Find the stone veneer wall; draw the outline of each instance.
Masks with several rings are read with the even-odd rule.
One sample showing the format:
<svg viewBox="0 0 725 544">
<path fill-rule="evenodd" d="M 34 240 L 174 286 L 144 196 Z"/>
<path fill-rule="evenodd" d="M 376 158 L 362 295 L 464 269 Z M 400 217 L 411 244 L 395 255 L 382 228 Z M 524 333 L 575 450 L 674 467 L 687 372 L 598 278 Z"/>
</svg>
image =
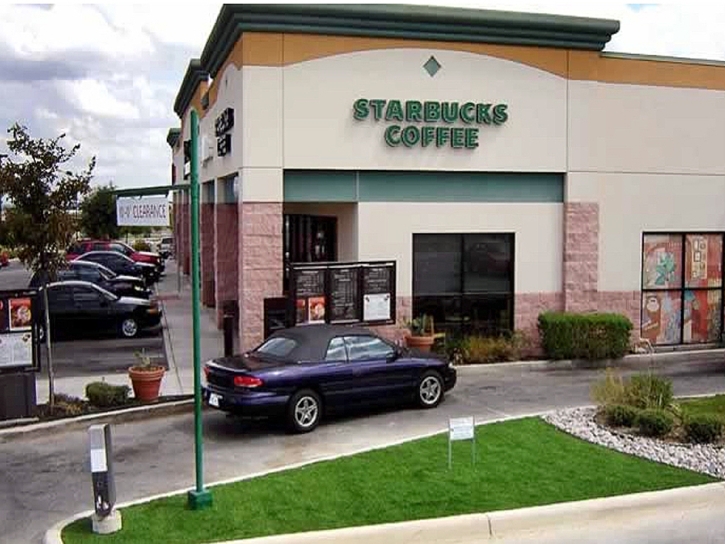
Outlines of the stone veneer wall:
<svg viewBox="0 0 725 544">
<path fill-rule="evenodd" d="M 214 260 L 216 315 L 216 323 L 218 328 L 222 328 L 224 305 L 225 301 L 238 301 L 238 253 L 240 249 L 238 242 L 238 212 L 237 203 L 215 204 L 214 217 Z"/>
<path fill-rule="evenodd" d="M 529 344 L 525 354 L 530 355 L 541 354 L 540 337 L 538 331 L 538 317 L 540 313 L 547 311 L 561 311 L 564 307 L 564 298 L 563 293 L 519 293 L 515 294 L 514 303 L 514 330 L 523 334 Z"/>
<path fill-rule="evenodd" d="M 181 226 L 183 245 L 183 258 L 179 261 L 182 267 L 183 274 L 190 275 L 190 263 L 191 243 L 190 220 L 190 205 L 186 201 L 182 206 L 182 222 Z"/>
<path fill-rule="evenodd" d="M 564 291 L 564 310 L 571 312 L 585 312 L 598 310 L 600 299 L 598 291 L 598 249 L 599 227 L 599 208 L 597 203 L 566 202 L 564 206 L 564 267 L 563 271 Z"/>
<path fill-rule="evenodd" d="M 396 324 L 372 326 L 368 327 L 379 334 L 383 337 L 397 343 L 402 343 L 406 333 L 405 324 L 412 316 L 412 297 L 396 297 Z"/>
<path fill-rule="evenodd" d="M 201 261 L 201 303 L 206 306 L 211 307 L 215 306 L 215 279 L 214 252 L 215 240 L 214 203 L 203 203 L 200 207 L 200 239 Z"/>
<path fill-rule="evenodd" d="M 264 298 L 282 296 L 283 276 L 282 203 L 260 203 L 240 202 L 239 207 L 239 276 L 240 324 L 240 349 L 245 350 L 253 347 L 263 339 L 263 322 Z"/>
<path fill-rule="evenodd" d="M 598 310 L 602 312 L 613 312 L 622 314 L 626 316 L 632 321 L 633 327 L 631 335 L 632 340 L 637 341 L 641 335 L 641 291 L 635 291 L 620 292 L 610 291 L 604 291 L 599 293 L 599 306 Z"/>
</svg>

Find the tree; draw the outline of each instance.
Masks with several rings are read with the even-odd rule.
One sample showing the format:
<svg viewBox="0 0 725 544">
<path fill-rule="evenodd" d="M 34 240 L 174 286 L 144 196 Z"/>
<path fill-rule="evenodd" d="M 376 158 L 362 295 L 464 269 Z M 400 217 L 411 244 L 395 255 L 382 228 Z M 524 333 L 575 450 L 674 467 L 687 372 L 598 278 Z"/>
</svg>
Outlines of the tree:
<svg viewBox="0 0 725 544">
<path fill-rule="evenodd" d="M 72 240 L 78 225 L 74 211 L 79 198 L 90 192 L 90 182 L 95 165 L 95 156 L 91 159 L 85 171 L 75 172 L 67 169 L 81 146 L 77 144 L 67 151 L 63 144 L 64 133 L 53 139 L 34 139 L 29 135 L 27 127 L 15 123 L 8 131 L 10 139 L 6 142 L 10 155 L 0 155 L 0 195 L 12 202 L 14 210 L 5 217 L 5 226 L 22 263 L 34 272 L 41 274 L 43 287 L 55 278 L 57 271 L 65 261 L 64 252 Z M 50 324 L 47 295 L 47 289 L 42 288 L 45 313 L 45 338 L 48 370 L 50 411 L 54 409 L 54 375 L 52 362 Z"/>
<path fill-rule="evenodd" d="M 120 230 L 117 224 L 116 207 L 116 198 L 113 192 L 115 188 L 111 182 L 108 185 L 96 188 L 80 203 L 80 228 L 87 236 L 97 239 L 117 239 L 120 235 Z"/>
</svg>

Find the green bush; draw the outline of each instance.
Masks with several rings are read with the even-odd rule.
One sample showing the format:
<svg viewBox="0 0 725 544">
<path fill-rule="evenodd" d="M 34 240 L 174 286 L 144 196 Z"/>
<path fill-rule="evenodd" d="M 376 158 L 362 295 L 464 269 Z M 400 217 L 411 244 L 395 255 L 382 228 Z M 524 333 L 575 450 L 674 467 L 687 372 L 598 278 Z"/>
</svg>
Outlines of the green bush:
<svg viewBox="0 0 725 544">
<path fill-rule="evenodd" d="M 617 372 L 611 368 L 607 368 L 605 378 L 593 384 L 591 388 L 591 394 L 592 398 L 599 406 L 618 405 L 625 404 L 627 400 L 625 392 L 625 382 Z"/>
<path fill-rule="evenodd" d="M 632 375 L 625 385 L 625 392 L 626 404 L 642 409 L 657 409 L 664 410 L 670 408 L 673 398 L 672 381 L 649 373 Z"/>
<path fill-rule="evenodd" d="M 97 407 L 104 408 L 125 405 L 128 401 L 130 389 L 127 385 L 118 386 L 109 384 L 105 382 L 91 382 L 86 387 L 86 396 L 91 404 Z"/>
<path fill-rule="evenodd" d="M 639 412 L 636 408 L 626 405 L 617 404 L 605 406 L 604 413 L 607 423 L 610 425 L 618 427 L 633 427 L 638 418 Z"/>
<path fill-rule="evenodd" d="M 142 239 L 136 239 L 132 245 L 132 247 L 137 251 L 151 251 L 151 247 L 149 243 Z"/>
<path fill-rule="evenodd" d="M 609 359 L 617 359 L 622 357 L 628 352 L 632 327 L 631 321 L 623 315 L 610 313 L 596 313 L 582 314 L 562 312 L 543 312 L 538 319 L 538 328 L 541 338 L 543 350 L 550 359 L 584 359 L 588 360 Z"/>
<path fill-rule="evenodd" d="M 687 417 L 684 422 L 685 437 L 688 441 L 698 443 L 709 443 L 717 441 L 722 436 L 724 425 L 723 420 L 716 416 L 708 414 L 702 414 Z"/>
<path fill-rule="evenodd" d="M 635 422 L 638 427 L 641 434 L 651 437 L 663 437 L 671 431 L 674 424 L 674 417 L 663 410 L 653 409 L 648 409 L 640 412 L 637 417 Z"/>
</svg>

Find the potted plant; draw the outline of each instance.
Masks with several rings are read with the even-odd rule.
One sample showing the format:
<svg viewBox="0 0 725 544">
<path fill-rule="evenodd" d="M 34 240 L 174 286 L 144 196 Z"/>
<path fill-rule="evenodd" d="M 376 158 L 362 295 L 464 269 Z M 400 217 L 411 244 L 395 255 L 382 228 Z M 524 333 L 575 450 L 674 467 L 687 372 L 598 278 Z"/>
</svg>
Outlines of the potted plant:
<svg viewBox="0 0 725 544">
<path fill-rule="evenodd" d="M 139 359 L 139 363 L 134 365 L 129 368 L 128 373 L 131 380 L 135 398 L 142 401 L 153 401 L 158 399 L 161 382 L 165 372 L 165 368 L 161 365 L 152 363 L 150 356 L 146 354 L 145 349 L 140 352 L 136 351 L 135 356 Z"/>
<path fill-rule="evenodd" d="M 424 314 L 407 322 L 406 325 L 408 332 L 405 339 L 407 347 L 416 349 L 420 351 L 429 352 L 435 340 L 435 335 L 433 317 Z"/>
</svg>

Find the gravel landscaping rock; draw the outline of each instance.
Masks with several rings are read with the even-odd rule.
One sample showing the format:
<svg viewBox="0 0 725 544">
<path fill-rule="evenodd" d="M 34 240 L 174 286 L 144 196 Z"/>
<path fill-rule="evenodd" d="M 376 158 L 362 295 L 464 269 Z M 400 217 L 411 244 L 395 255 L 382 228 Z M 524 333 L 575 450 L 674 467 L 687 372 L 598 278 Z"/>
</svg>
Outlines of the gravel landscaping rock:
<svg viewBox="0 0 725 544">
<path fill-rule="evenodd" d="M 584 440 L 616 450 L 655 461 L 707 474 L 725 480 L 725 449 L 721 446 L 702 444 L 675 444 L 656 439 L 625 434 L 611 430 L 597 423 L 594 419 L 596 409 L 591 407 L 570 409 L 558 411 L 542 416 L 544 420 L 565 432 Z"/>
</svg>

